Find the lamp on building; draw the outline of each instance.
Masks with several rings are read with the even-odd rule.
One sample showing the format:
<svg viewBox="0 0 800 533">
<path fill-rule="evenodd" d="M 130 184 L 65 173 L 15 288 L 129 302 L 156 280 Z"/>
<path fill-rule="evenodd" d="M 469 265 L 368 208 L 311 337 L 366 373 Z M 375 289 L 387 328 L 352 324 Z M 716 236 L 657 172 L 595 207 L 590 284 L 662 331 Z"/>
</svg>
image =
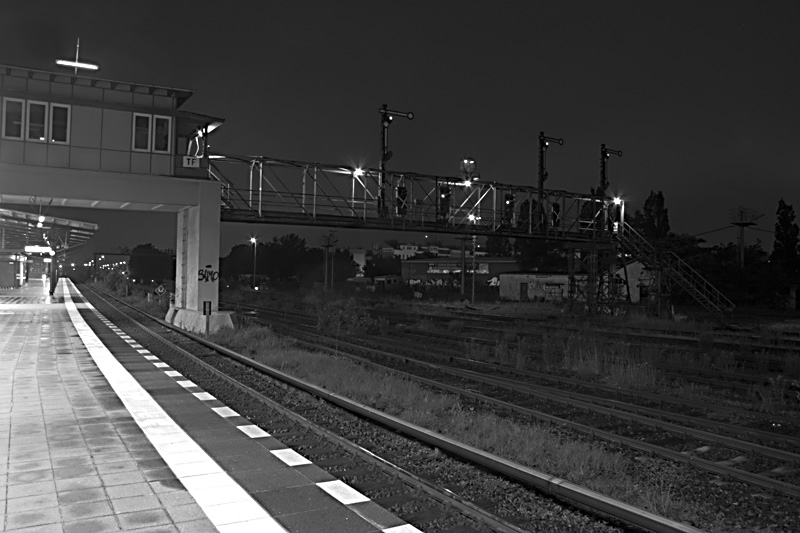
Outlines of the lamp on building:
<svg viewBox="0 0 800 533">
<path fill-rule="evenodd" d="M 70 67 L 74 67 L 74 72 L 77 76 L 78 68 L 88 70 L 95 71 L 99 69 L 99 65 L 79 61 L 80 38 L 77 39 L 75 60 L 73 61 L 60 59 L 56 60 L 56 64 L 60 66 Z"/>
</svg>

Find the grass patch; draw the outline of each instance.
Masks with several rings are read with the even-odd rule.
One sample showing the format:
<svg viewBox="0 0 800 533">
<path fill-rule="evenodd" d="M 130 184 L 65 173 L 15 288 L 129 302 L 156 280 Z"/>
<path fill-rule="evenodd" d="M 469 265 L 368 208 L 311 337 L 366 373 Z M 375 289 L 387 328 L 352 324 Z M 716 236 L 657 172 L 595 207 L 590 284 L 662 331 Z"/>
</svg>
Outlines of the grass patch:
<svg viewBox="0 0 800 533">
<path fill-rule="evenodd" d="M 368 369 L 347 359 L 294 349 L 267 328 L 247 325 L 236 332 L 219 332 L 213 336 L 213 340 L 275 368 L 413 423 L 506 458 L 588 487 L 613 497 L 641 506 L 647 504 L 642 499 L 642 494 L 659 494 L 658 486 L 647 491 L 624 474 L 629 465 L 622 454 L 608 452 L 588 442 L 566 440 L 552 433 L 539 424 L 518 422 L 513 418 L 465 407 L 457 396 L 434 391 L 413 381 Z M 494 347 L 485 344 L 489 356 L 494 356 L 502 343 Z M 520 358 L 512 359 L 513 352 L 509 349 L 507 357 L 517 365 Z"/>
</svg>

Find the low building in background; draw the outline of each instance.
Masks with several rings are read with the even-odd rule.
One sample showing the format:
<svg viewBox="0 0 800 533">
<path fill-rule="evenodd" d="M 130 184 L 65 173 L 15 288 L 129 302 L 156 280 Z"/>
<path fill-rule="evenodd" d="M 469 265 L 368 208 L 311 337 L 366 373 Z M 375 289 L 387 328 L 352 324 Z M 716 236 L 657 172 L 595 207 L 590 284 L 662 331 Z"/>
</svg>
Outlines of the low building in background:
<svg viewBox="0 0 800 533">
<path fill-rule="evenodd" d="M 447 256 L 449 257 L 435 257 L 408 259 L 401 262 L 401 275 L 404 282 L 413 285 L 447 286 L 460 284 L 463 270 L 466 283 L 471 283 L 474 263 L 475 283 L 481 285 L 486 284 L 493 278 L 504 272 L 515 271 L 519 268 L 516 259 L 509 257 L 475 257 L 474 262 L 472 256 L 460 257 Z"/>
</svg>

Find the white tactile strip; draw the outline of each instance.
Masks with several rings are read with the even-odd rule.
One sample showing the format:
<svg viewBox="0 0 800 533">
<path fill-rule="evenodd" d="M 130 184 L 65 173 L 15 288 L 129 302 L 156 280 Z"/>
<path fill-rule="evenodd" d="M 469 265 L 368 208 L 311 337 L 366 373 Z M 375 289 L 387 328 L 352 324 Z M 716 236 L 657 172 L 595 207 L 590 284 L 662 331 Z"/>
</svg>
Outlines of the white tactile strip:
<svg viewBox="0 0 800 533">
<path fill-rule="evenodd" d="M 165 422 L 162 418 L 143 414 L 143 420 L 152 430 L 154 434 L 172 435 L 177 430 L 185 435 L 191 443 L 169 441 L 163 448 L 176 456 L 175 462 L 176 468 L 165 458 L 175 474 L 190 491 L 209 518 L 223 532 L 250 531 L 250 526 L 256 526 L 256 530 L 265 532 L 286 531 L 270 517 L 278 529 L 271 529 L 266 525 L 262 525 L 259 519 L 238 522 L 231 525 L 246 524 L 243 529 L 229 528 L 228 524 L 221 527 L 215 521 L 215 516 L 221 520 L 229 519 L 219 512 L 223 506 L 239 519 L 243 516 L 249 516 L 246 507 L 239 508 L 236 493 L 225 492 L 225 499 L 221 500 L 217 485 L 220 470 L 234 485 L 235 483 L 187 434 L 158 406 L 169 422 Z M 349 506 L 371 501 L 367 497 L 340 480 L 317 482 L 319 488 L 344 505 Z M 107 326 L 158 368 L 170 368 L 167 364 L 162 362 L 96 310 L 91 304 L 86 303 L 85 307 L 92 310 L 100 319 Z M 270 451 L 274 456 L 289 466 L 300 466 L 312 464 L 312 462 L 291 448 Z M 269 433 L 252 424 L 243 424 L 235 427 L 251 438 L 270 437 Z M 423 533 L 409 523 L 381 529 L 382 533 Z M 185 380 L 179 372 L 169 369 L 165 374 L 176 379 L 177 384 L 187 389 L 199 387 L 191 381 Z M 223 418 L 242 416 L 228 407 L 219 407 L 211 409 Z M 209 468 L 198 465 L 204 455 L 216 468 L 204 473 L 192 468 Z M 217 398 L 203 390 L 191 393 L 201 401 L 213 401 Z M 201 500 L 214 502 L 214 516 L 207 511 Z M 195 488 L 194 493 L 178 473 L 180 470 Z M 73 303 L 65 287 L 65 302 Z M 369 518 L 353 508 L 365 520 L 372 522 Z M 70 311 L 70 317 L 73 312 L 81 319 L 76 309 Z M 70 282 L 71 289 L 78 292 L 74 285 Z M 108 355 L 119 365 L 109 351 Z M 88 325 L 82 321 L 90 333 Z"/>
<path fill-rule="evenodd" d="M 286 533 L 285 529 L 270 515 L 180 428 L 114 357 L 81 316 L 70 296 L 71 291 L 64 287 L 64 302 L 70 318 L 82 341 L 100 370 L 134 419 L 170 468 L 194 498 L 217 529 L 224 532 L 264 531 Z M 230 503 L 220 503 L 217 497 L 220 492 L 225 492 Z M 215 487 L 216 491 L 198 491 L 197 488 Z M 70 281 L 70 289 L 75 290 Z"/>
</svg>

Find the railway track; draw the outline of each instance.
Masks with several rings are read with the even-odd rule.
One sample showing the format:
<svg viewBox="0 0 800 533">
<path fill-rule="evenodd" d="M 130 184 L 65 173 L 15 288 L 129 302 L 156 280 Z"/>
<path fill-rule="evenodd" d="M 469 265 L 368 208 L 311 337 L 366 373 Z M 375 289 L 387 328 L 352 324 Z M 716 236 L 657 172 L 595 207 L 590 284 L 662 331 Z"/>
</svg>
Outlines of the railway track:
<svg viewBox="0 0 800 533">
<path fill-rule="evenodd" d="M 402 336 L 388 340 L 383 336 L 361 336 L 350 341 L 343 336 L 326 340 L 315 331 L 314 320 L 306 317 L 304 326 L 300 329 L 301 315 L 288 317 L 273 313 L 271 322 L 280 330 L 301 339 L 310 347 L 326 346 L 339 354 L 347 352 L 364 357 L 365 352 L 380 353 L 379 358 L 365 358 L 386 366 L 389 358 L 399 362 L 393 367 L 410 373 L 433 386 L 531 418 L 568 426 L 585 434 L 623 444 L 635 450 L 701 468 L 717 475 L 719 484 L 729 485 L 732 478 L 767 491 L 763 494 L 781 493 L 784 497 L 783 505 L 790 506 L 800 495 L 800 468 L 798 419 L 769 415 L 757 425 L 766 425 L 769 430 L 723 422 L 719 416 L 742 416 L 741 411 L 723 407 L 703 406 L 674 399 L 664 401 L 651 395 L 632 394 L 653 403 L 671 404 L 675 409 L 666 411 L 609 398 L 600 398 L 534 386 L 520 379 L 520 373 L 531 378 L 533 373 L 514 371 L 514 378 L 497 377 L 498 365 L 464 360 L 464 365 L 480 365 L 477 371 L 454 371 L 449 368 L 459 357 L 452 351 L 435 346 L 431 337 L 422 342 L 404 344 Z M 573 386 L 595 388 L 599 386 L 540 374 L 532 377 L 564 382 L 571 381 Z M 414 364 L 435 369 L 435 376 L 409 369 Z M 532 395 L 545 400 L 556 407 L 531 402 Z M 703 417 L 687 415 L 686 410 L 702 413 Z M 760 415 L 754 412 L 750 422 L 755 422 Z M 287 321 L 295 331 L 287 331 Z M 475 382 L 480 382 L 485 389 L 475 386 Z M 441 376 L 449 373 L 451 381 Z"/>
<path fill-rule="evenodd" d="M 439 329 L 435 332 L 414 329 L 414 325 L 435 316 L 441 324 L 449 323 L 453 318 L 432 315 L 410 316 L 406 314 L 371 312 L 379 317 L 392 316 L 390 324 L 401 326 L 405 337 L 415 337 L 420 344 L 432 347 L 443 344 L 460 345 L 470 344 L 491 347 L 502 341 L 511 350 L 525 349 L 535 358 L 542 358 L 541 344 L 548 338 L 554 338 L 563 333 L 563 329 L 552 327 L 538 334 L 505 328 L 459 325 L 457 333 L 449 333 L 446 327 Z M 659 345 L 663 352 L 660 360 L 652 362 L 666 377 L 717 388 L 726 388 L 735 390 L 742 394 L 751 393 L 754 388 L 773 384 L 780 374 L 776 371 L 768 372 L 749 372 L 724 370 L 735 360 L 730 357 L 721 357 L 717 365 L 722 365 L 724 369 L 690 367 L 666 361 L 686 351 L 682 348 Z M 318 318 L 307 313 L 282 309 L 277 310 L 255 305 L 223 302 L 228 308 L 247 313 L 270 313 L 273 320 L 284 321 L 314 329 L 318 323 Z M 621 346 L 634 355 L 654 346 L 653 344 L 634 344 L 625 342 Z M 587 343 L 592 342 L 586 332 L 575 330 Z M 787 387 L 787 394 L 800 394 L 800 384 L 795 391 Z M 513 337 L 513 341 L 506 341 L 505 337 Z M 800 361 L 800 352 L 796 355 Z"/>
<path fill-rule="evenodd" d="M 641 528 L 652 531 L 677 532 L 699 531 L 692 527 L 661 518 L 562 480 L 548 476 L 454 441 L 297 380 L 195 336 L 178 332 L 160 320 L 139 317 L 135 319 L 118 309 L 120 302 L 110 304 L 94 295 L 90 299 L 126 331 L 166 362 L 287 444 L 294 444 L 301 452 L 406 520 L 429 531 L 465 532 L 478 531 L 632 531 Z M 575 503 L 577 507 L 565 506 L 551 497 L 542 497 L 536 490 L 544 490 Z M 601 515 L 588 515 L 578 509 L 593 508 Z M 290 389 L 287 384 L 314 395 L 309 397 Z M 287 410 L 282 401 L 285 397 L 292 408 Z M 445 482 L 435 479 L 443 474 Z"/>
<path fill-rule="evenodd" d="M 496 375 L 502 370 L 487 364 L 475 371 L 452 367 L 456 362 L 469 367 L 473 362 L 453 356 L 442 356 L 447 362 L 436 362 L 419 354 L 397 353 L 375 348 L 375 344 L 385 344 L 379 337 L 369 346 L 361 339 L 331 338 L 283 324 L 279 330 L 301 340 L 312 348 L 335 346 L 338 353 L 368 355 L 362 362 L 375 362 L 403 372 L 432 386 L 502 408 L 511 410 L 524 417 L 565 426 L 584 434 L 621 444 L 638 451 L 685 463 L 712 473 L 792 496 L 800 498 L 800 439 L 729 424 L 722 424 L 652 408 L 556 389 Z M 723 425 L 728 433 L 738 436 L 756 436 L 761 440 L 782 442 L 787 449 L 776 448 L 697 428 L 718 429 Z M 777 476 L 798 480 L 794 482 L 781 481 Z M 752 464 L 756 472 L 746 470 Z M 673 423 L 669 419 L 678 420 L 684 424 Z"/>
<path fill-rule="evenodd" d="M 753 368 L 763 368 L 780 372 L 785 361 L 774 356 L 800 356 L 800 338 L 795 333 L 774 331 L 760 334 L 717 329 L 702 332 L 674 331 L 617 324 L 611 327 L 589 322 L 579 325 L 559 323 L 555 320 L 529 319 L 472 312 L 455 309 L 440 313 L 418 313 L 411 315 L 404 311 L 374 308 L 372 312 L 393 322 L 428 320 L 443 324 L 458 320 L 462 321 L 465 329 L 472 331 L 494 333 L 504 329 L 512 330 L 523 336 L 540 337 L 553 331 L 553 325 L 557 322 L 557 329 L 567 334 L 590 335 L 599 336 L 641 347 L 657 345 L 682 349 L 727 351 L 733 353 L 740 364 Z"/>
</svg>

